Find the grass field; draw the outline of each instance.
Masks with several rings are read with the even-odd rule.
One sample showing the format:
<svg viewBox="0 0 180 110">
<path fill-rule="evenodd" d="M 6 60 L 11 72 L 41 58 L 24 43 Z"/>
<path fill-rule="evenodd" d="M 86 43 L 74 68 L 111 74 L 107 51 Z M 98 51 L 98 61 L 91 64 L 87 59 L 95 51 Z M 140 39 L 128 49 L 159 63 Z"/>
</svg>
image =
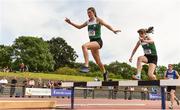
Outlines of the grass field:
<svg viewBox="0 0 180 110">
<path fill-rule="evenodd" d="M 27 78 L 25 77 L 30 78 L 36 79 L 40 78 L 48 80 L 56 80 L 71 81 L 91 81 L 95 78 L 93 77 L 78 76 L 68 75 L 63 75 L 51 73 L 39 73 L 25 72 L 23 73 L 19 72 L 15 73 L 11 72 L 8 73 L 0 72 L 0 77 L 6 76 L 7 77 L 12 77 L 16 76 L 18 78 Z M 102 80 L 101 77 L 100 80 Z"/>
</svg>

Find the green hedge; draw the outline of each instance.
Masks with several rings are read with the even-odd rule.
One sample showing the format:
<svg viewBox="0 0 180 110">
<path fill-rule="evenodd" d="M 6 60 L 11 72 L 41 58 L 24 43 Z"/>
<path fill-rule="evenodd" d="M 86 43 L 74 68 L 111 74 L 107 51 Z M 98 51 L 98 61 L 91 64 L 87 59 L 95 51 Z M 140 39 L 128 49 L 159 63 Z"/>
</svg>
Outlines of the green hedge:
<svg viewBox="0 0 180 110">
<path fill-rule="evenodd" d="M 68 67 L 62 67 L 58 69 L 53 73 L 57 74 L 66 75 L 72 75 L 81 76 L 96 77 L 102 78 L 103 75 L 102 74 L 100 71 L 91 72 L 87 73 L 83 73 L 79 72 L 79 69 L 72 68 Z M 109 78 L 116 79 L 122 79 L 122 76 L 120 75 L 116 75 L 113 73 L 109 73 Z"/>
</svg>

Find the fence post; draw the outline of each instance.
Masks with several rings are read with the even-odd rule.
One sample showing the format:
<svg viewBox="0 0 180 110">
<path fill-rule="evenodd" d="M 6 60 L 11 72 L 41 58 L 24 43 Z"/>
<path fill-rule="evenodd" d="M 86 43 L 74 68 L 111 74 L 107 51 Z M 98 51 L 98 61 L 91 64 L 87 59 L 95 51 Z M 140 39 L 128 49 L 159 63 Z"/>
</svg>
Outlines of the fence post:
<svg viewBox="0 0 180 110">
<path fill-rule="evenodd" d="M 88 91 L 86 87 L 84 90 L 83 88 L 83 96 L 85 100 L 87 97 L 87 93 Z"/>
<path fill-rule="evenodd" d="M 72 87 L 71 90 L 71 109 L 74 109 L 74 87 Z"/>
<path fill-rule="evenodd" d="M 165 87 L 161 87 L 161 106 L 162 110 L 165 110 L 166 108 L 166 100 L 165 89 L 164 91 Z"/>
<path fill-rule="evenodd" d="M 95 91 L 93 87 L 92 92 L 92 99 L 96 98 L 95 97 Z"/>
</svg>

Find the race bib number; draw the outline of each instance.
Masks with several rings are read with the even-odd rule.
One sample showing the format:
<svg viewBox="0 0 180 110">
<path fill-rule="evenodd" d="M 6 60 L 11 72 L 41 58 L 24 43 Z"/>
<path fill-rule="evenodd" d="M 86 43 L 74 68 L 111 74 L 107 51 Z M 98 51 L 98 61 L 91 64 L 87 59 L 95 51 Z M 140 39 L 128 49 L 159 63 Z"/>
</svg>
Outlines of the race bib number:
<svg viewBox="0 0 180 110">
<path fill-rule="evenodd" d="M 89 30 L 88 34 L 89 32 L 89 36 L 95 36 L 95 31 L 93 30 Z"/>
<path fill-rule="evenodd" d="M 146 54 L 151 54 L 151 50 L 149 49 L 145 49 L 144 52 Z"/>
<path fill-rule="evenodd" d="M 168 79 L 172 80 L 173 79 L 173 75 L 167 75 Z"/>
</svg>

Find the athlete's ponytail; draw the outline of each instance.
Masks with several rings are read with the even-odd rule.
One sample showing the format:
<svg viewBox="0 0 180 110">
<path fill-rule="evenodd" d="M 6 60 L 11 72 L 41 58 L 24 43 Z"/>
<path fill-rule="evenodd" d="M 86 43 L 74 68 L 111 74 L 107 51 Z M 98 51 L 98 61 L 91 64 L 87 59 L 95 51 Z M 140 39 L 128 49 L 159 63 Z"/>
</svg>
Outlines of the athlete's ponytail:
<svg viewBox="0 0 180 110">
<path fill-rule="evenodd" d="M 153 33 L 154 29 L 154 27 L 152 26 L 147 29 L 140 29 L 136 32 L 141 33 Z"/>
<path fill-rule="evenodd" d="M 153 33 L 154 29 L 154 27 L 153 26 L 149 27 L 146 31 L 146 33 Z"/>
</svg>

